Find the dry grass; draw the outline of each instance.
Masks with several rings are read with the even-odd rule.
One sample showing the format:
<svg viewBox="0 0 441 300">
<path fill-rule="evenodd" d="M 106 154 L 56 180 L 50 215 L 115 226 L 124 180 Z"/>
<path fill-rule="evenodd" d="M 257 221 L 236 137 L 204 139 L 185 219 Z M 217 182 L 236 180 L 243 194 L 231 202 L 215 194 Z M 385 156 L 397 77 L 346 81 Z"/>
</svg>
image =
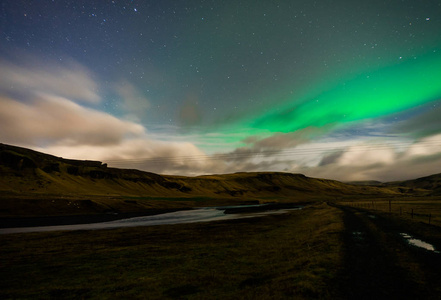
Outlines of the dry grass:
<svg viewBox="0 0 441 300">
<path fill-rule="evenodd" d="M 343 229 L 342 214 L 338 209 L 322 204 L 299 211 L 293 211 L 284 215 L 276 215 L 259 218 L 230 221 L 182 225 L 172 225 L 111 230 L 43 233 L 0 236 L 1 247 L 0 266 L 2 298 L 143 298 L 156 299 L 171 298 L 210 299 L 238 299 L 311 298 L 334 298 L 333 284 L 342 262 L 341 235 Z"/>
<path fill-rule="evenodd" d="M 405 197 L 407 198 L 375 199 L 363 200 L 347 202 L 339 202 L 339 204 L 361 208 L 374 212 L 389 212 L 396 217 L 399 217 L 407 220 L 419 222 L 429 223 L 433 225 L 441 226 L 441 197 Z"/>
</svg>

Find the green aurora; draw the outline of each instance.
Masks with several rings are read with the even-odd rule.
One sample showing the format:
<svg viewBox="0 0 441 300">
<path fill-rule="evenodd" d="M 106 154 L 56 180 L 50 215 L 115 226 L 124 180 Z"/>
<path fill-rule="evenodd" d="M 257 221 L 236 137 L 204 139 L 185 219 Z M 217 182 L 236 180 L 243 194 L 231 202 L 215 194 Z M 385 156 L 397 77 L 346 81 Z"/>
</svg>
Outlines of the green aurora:
<svg viewBox="0 0 441 300">
<path fill-rule="evenodd" d="M 311 90 L 303 96 L 297 96 L 287 100 L 281 105 L 262 113 L 229 124 L 225 130 L 230 133 L 240 133 L 231 138 L 228 142 L 238 142 L 244 138 L 243 134 L 249 135 L 257 135 L 261 138 L 270 136 L 276 133 L 291 133 L 309 127 L 321 128 L 325 126 L 350 123 L 377 118 L 400 112 L 441 99 L 441 57 L 436 50 L 432 53 L 407 60 L 375 70 L 359 74 L 352 78 L 340 80 L 331 87 L 323 89 L 321 85 Z"/>
</svg>

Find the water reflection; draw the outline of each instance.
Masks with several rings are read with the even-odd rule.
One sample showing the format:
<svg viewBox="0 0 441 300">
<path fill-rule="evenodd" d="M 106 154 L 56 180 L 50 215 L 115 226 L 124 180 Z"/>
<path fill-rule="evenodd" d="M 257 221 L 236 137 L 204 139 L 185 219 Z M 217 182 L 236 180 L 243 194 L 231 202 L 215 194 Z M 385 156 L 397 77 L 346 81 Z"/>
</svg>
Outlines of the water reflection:
<svg viewBox="0 0 441 300">
<path fill-rule="evenodd" d="M 434 246 L 430 244 L 419 239 L 417 239 L 406 233 L 400 233 L 401 236 L 406 239 L 407 242 L 412 245 L 418 247 L 425 249 L 429 251 L 432 251 L 436 253 L 439 253 L 439 251 L 436 251 Z"/>
<path fill-rule="evenodd" d="M 130 227 L 143 226 L 150 226 L 170 224 L 177 224 L 203 222 L 222 220 L 248 218 L 268 215 L 273 214 L 280 214 L 285 213 L 290 210 L 296 210 L 301 208 L 282 209 L 249 213 L 227 214 L 224 213 L 226 209 L 232 207 L 214 207 L 210 208 L 200 208 L 189 210 L 178 211 L 169 213 L 141 217 L 137 217 L 107 222 L 86 224 L 49 226 L 12 228 L 8 228 L 0 229 L 0 234 L 24 233 L 33 232 L 84 230 L 91 230 Z M 246 206 L 235 206 L 238 207 L 248 207 Z"/>
</svg>

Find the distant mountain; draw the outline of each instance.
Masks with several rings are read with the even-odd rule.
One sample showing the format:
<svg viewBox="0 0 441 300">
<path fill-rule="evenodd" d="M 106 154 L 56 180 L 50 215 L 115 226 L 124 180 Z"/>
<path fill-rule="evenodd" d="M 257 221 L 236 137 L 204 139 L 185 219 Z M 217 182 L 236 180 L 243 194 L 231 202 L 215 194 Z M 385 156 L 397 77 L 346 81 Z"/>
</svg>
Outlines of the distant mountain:
<svg viewBox="0 0 441 300">
<path fill-rule="evenodd" d="M 383 186 L 384 184 L 382 182 L 373 180 L 370 180 L 366 181 L 354 181 L 346 182 L 346 183 L 354 185 L 371 186 Z"/>
<path fill-rule="evenodd" d="M 392 182 L 387 183 L 384 185 L 391 187 L 395 186 L 396 187 L 405 187 L 410 189 L 414 189 L 425 190 L 431 195 L 441 195 L 441 174 L 436 174 L 427 176 L 411 180 Z"/>
<path fill-rule="evenodd" d="M 91 213 L 111 211 L 122 212 L 153 208 L 203 206 L 231 203 L 258 202 L 298 202 L 339 199 L 343 197 L 354 198 L 354 197 L 397 196 L 410 191 L 417 193 L 422 189 L 427 190 L 428 184 L 415 186 L 405 182 L 400 186 L 393 184 L 381 186 L 353 185 L 331 180 L 312 178 L 299 174 L 269 172 L 210 175 L 193 177 L 161 175 L 137 170 L 110 168 L 101 162 L 66 159 L 15 146 L 0 144 L 0 215 L 26 215 Z M 433 186 L 438 188 L 439 184 L 434 181 Z"/>
</svg>

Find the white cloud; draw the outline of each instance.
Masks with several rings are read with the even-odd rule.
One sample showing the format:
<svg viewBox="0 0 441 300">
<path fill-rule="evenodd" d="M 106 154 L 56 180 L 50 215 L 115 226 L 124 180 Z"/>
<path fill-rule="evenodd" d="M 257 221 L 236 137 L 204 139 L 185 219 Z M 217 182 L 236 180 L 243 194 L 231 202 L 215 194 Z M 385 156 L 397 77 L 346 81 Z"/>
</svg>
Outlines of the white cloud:
<svg viewBox="0 0 441 300">
<path fill-rule="evenodd" d="M 111 167 L 141 169 L 147 171 L 158 173 L 175 174 L 195 174 L 205 173 L 207 169 L 212 163 L 208 157 L 199 149 L 190 143 L 178 143 L 164 142 L 150 139 L 145 136 L 134 139 L 123 139 L 120 143 L 112 145 L 79 145 L 72 147 L 65 145 L 56 145 L 44 148 L 44 150 L 51 154 L 70 158 L 98 160 L 107 163 Z"/>
<path fill-rule="evenodd" d="M 411 145 L 407 151 L 406 150 L 405 155 L 408 159 L 409 158 L 420 156 L 427 156 L 436 154 L 441 153 L 441 134 L 437 134 L 435 135 L 423 138 Z"/>
<path fill-rule="evenodd" d="M 206 173 L 215 170 L 214 163 L 200 149 L 190 142 L 182 140 L 180 142 L 166 141 L 148 136 L 146 128 L 138 123 L 121 119 L 104 112 L 83 106 L 82 103 L 97 103 L 101 98 L 97 91 L 97 86 L 87 69 L 80 65 L 71 62 L 61 66 L 55 63 L 43 66 L 36 63 L 36 59 L 29 59 L 30 63 L 21 66 L 1 61 L 0 62 L 0 142 L 26 147 L 67 158 L 85 159 L 107 161 L 121 167 L 141 169 L 164 173 L 181 173 L 189 174 Z M 138 89 L 128 82 L 123 82 L 117 89 L 126 111 L 139 117 L 148 109 L 149 103 Z"/>
<path fill-rule="evenodd" d="M 37 145 L 42 143 L 47 144 L 64 144 L 73 146 L 81 144 L 90 145 L 104 145 L 115 144 L 128 137 L 133 136 L 141 136 L 144 132 L 144 128 L 140 125 L 131 122 L 120 120 L 108 114 L 95 110 L 83 107 L 65 98 L 47 95 L 35 99 L 26 103 L 22 103 L 13 99 L 4 97 L 0 97 L 0 137 L 4 142 L 15 144 Z"/>
<path fill-rule="evenodd" d="M 373 143 L 366 142 L 362 144 L 341 149 L 335 156 L 324 157 L 321 163 L 315 166 L 309 166 L 301 165 L 289 170 L 303 173 L 309 176 L 335 179 L 344 181 L 363 180 L 369 180 L 390 181 L 412 179 L 441 172 L 441 135 L 434 135 L 408 145 L 403 152 L 403 142 L 396 142 L 397 147 L 394 147 L 394 143 L 387 141 L 381 144 L 377 141 Z"/>
<path fill-rule="evenodd" d="M 66 61 L 61 65 L 54 62 L 50 62 L 43 65 L 37 63 L 38 59 L 32 58 L 23 65 L 19 65 L 0 60 L 0 89 L 3 93 L 24 95 L 28 97 L 32 97 L 40 93 L 57 95 L 63 97 L 91 103 L 97 103 L 101 100 L 97 92 L 98 86 L 89 70 L 79 64 L 72 61 Z"/>
<path fill-rule="evenodd" d="M 396 154 L 393 148 L 389 147 L 383 148 L 370 148 L 366 145 L 358 145 L 356 146 L 352 146 L 347 148 L 343 153 L 337 160 L 337 164 L 344 166 L 368 166 L 374 164 L 392 164 L 396 158 Z"/>
<path fill-rule="evenodd" d="M 28 103 L 22 103 L 16 100 L 0 96 L 0 140 L 5 143 L 27 147 L 50 154 L 67 158 L 97 160 L 109 163 L 109 166 L 140 169 L 153 172 L 172 174 L 189 174 L 193 175 L 214 172 L 224 163 L 217 161 L 213 161 L 202 151 L 190 142 L 181 142 L 161 141 L 148 136 L 144 127 L 136 123 L 119 119 L 103 112 L 81 106 L 76 103 L 64 98 L 46 95 Z"/>
</svg>

